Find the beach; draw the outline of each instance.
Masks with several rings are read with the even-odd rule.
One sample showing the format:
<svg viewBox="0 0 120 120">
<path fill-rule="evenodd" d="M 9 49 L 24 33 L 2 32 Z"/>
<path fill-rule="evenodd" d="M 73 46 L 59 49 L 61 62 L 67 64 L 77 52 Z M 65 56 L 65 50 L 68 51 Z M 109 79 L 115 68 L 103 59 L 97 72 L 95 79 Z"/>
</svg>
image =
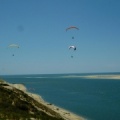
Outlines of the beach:
<svg viewBox="0 0 120 120">
<path fill-rule="evenodd" d="M 9 85 L 10 86 L 5 86 L 9 89 L 13 89 L 14 87 L 22 91 L 27 94 L 31 97 L 38 102 L 39 102 L 49 108 L 57 113 L 63 118 L 66 120 L 84 120 L 86 119 L 73 113 L 68 110 L 66 110 L 63 108 L 57 106 L 48 102 L 44 101 L 41 96 L 33 93 L 28 92 L 26 87 L 22 84 L 12 84 L 8 83 Z"/>
</svg>

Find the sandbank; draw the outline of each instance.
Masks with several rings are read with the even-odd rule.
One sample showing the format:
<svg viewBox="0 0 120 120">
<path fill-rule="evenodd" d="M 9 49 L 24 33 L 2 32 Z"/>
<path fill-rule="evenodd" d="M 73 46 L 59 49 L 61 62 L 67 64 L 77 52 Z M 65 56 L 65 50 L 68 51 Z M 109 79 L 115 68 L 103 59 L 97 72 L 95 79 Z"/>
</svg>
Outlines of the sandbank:
<svg viewBox="0 0 120 120">
<path fill-rule="evenodd" d="M 95 79 L 115 79 L 116 81 L 116 79 L 119 80 L 120 80 L 120 75 L 71 75 L 69 76 L 63 76 L 66 78 L 82 78 Z"/>
</svg>

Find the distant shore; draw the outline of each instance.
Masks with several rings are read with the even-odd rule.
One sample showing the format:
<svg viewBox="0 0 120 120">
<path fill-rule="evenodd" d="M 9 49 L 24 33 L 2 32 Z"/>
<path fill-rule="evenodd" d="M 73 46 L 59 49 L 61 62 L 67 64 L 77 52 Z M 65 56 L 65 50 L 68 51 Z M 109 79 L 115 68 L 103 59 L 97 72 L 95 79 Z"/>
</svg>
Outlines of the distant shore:
<svg viewBox="0 0 120 120">
<path fill-rule="evenodd" d="M 100 79 L 115 79 L 120 80 L 120 75 L 89 75 L 91 76 L 86 76 L 86 78 L 90 78 L 97 79 L 95 78 Z"/>
<path fill-rule="evenodd" d="M 120 80 L 120 75 L 84 75 L 86 76 L 82 75 L 72 75 L 68 76 L 64 76 L 64 77 L 69 78 L 75 77 L 75 78 L 79 77 L 77 78 L 82 78 L 95 79 L 111 79 Z"/>
<path fill-rule="evenodd" d="M 41 96 L 39 95 L 28 92 L 26 87 L 22 84 L 8 84 L 12 87 L 14 87 L 18 89 L 23 91 L 24 92 L 37 101 L 43 104 L 49 108 L 60 114 L 65 120 L 86 120 L 86 119 L 73 113 L 69 111 L 54 105 L 54 104 L 49 103 L 43 100 Z"/>
</svg>

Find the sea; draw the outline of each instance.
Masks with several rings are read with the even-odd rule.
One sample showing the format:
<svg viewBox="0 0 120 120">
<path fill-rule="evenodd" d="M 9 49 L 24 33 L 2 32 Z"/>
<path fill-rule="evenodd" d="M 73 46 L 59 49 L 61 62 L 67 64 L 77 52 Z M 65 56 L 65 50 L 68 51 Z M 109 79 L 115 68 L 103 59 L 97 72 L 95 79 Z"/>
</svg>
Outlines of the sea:
<svg viewBox="0 0 120 120">
<path fill-rule="evenodd" d="M 99 77 L 101 76 L 105 76 L 120 75 L 120 73 L 85 73 L 83 74 L 76 73 L 72 74 L 37 74 L 31 75 L 33 74 L 25 75 L 6 75 L 0 76 L 0 78 L 4 79 L 6 81 L 11 83 L 24 84 L 27 88 L 28 91 L 39 95 L 42 96 L 43 99 L 49 103 L 50 103 L 65 109 L 85 118 L 88 120 L 120 120 L 120 78 L 114 79 L 115 78 L 105 77 Z"/>
</svg>

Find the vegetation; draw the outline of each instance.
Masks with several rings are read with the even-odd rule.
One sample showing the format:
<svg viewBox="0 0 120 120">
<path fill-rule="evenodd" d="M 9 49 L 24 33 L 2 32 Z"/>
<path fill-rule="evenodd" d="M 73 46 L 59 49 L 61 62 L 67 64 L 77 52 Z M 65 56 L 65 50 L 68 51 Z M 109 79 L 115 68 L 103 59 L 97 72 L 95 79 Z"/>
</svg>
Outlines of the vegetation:
<svg viewBox="0 0 120 120">
<path fill-rule="evenodd" d="M 0 79 L 0 83 L 4 83 L 5 81 L 2 79 Z"/>
<path fill-rule="evenodd" d="M 15 88 L 10 89 L 8 84 L 1 82 L 0 83 L 0 120 L 64 120 L 60 115 L 46 106 L 41 103 L 40 103 L 36 101 L 32 98 L 22 91 Z"/>
</svg>

